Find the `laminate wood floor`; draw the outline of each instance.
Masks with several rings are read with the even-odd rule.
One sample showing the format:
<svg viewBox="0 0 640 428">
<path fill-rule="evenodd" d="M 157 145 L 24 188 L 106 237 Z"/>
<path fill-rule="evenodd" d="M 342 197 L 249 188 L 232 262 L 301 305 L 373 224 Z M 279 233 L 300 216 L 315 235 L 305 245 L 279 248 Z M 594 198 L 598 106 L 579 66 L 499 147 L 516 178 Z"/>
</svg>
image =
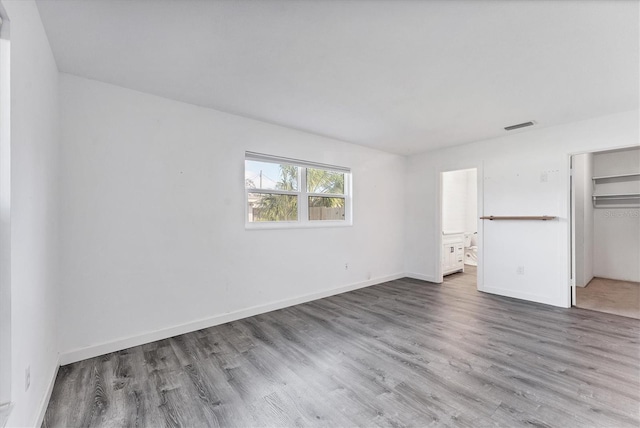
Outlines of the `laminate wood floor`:
<svg viewBox="0 0 640 428">
<path fill-rule="evenodd" d="M 475 292 L 473 273 L 449 275 L 442 286 L 409 279 L 402 279 L 120 351 L 61 367 L 42 427 L 164 427 L 314 427 L 431 426 L 474 427 L 494 426 L 577 427 L 640 427 L 640 320 L 574 308 L 563 309 Z"/>
<path fill-rule="evenodd" d="M 636 282 L 614 280 L 596 277 L 591 280 L 586 287 L 576 287 L 576 306 L 581 308 L 604 312 L 640 319 L 640 283 Z"/>
</svg>

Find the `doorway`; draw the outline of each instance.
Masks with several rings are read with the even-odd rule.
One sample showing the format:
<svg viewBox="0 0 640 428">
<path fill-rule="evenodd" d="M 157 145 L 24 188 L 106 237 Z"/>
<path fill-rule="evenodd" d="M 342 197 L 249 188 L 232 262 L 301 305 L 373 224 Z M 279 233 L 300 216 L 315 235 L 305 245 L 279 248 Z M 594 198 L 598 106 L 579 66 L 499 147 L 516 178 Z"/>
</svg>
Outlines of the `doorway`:
<svg viewBox="0 0 640 428">
<path fill-rule="evenodd" d="M 573 155 L 571 159 L 572 175 L 571 183 L 572 251 L 572 304 L 576 307 L 640 319 L 640 229 L 640 146 L 627 148 Z"/>
<path fill-rule="evenodd" d="M 479 286 L 477 281 L 479 244 L 478 233 L 478 168 L 465 169 L 441 172 L 440 232 L 441 236 L 440 260 L 442 276 L 444 285 L 475 289 Z"/>
</svg>

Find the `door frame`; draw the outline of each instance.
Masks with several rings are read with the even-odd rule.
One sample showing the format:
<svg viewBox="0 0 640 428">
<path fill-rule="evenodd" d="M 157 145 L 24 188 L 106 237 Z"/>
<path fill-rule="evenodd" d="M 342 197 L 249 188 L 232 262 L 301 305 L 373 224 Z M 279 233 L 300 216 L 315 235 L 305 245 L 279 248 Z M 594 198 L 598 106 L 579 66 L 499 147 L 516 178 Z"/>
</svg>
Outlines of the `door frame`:
<svg viewBox="0 0 640 428">
<path fill-rule="evenodd" d="M 569 296 L 570 306 L 576 306 L 576 284 L 575 280 L 576 276 L 575 238 L 575 199 L 573 189 L 573 157 L 577 155 L 586 154 L 594 154 L 619 150 L 630 149 L 640 147 L 640 143 L 633 145 L 626 145 L 587 150 L 582 150 L 568 153 L 567 160 L 569 178 L 567 181 L 567 196 L 569 204 L 568 221 L 569 219 L 568 236 L 567 240 L 568 244 L 567 247 L 570 261 L 568 274 L 569 278 Z"/>
<path fill-rule="evenodd" d="M 441 168 L 436 171 L 438 175 L 438 191 L 436 197 L 436 204 L 437 208 L 435 218 L 435 229 L 437 233 L 436 241 L 438 244 L 436 254 L 437 254 L 436 267 L 436 282 L 440 284 L 443 283 L 442 252 L 443 246 L 442 223 L 443 189 L 443 177 L 444 173 L 464 170 L 475 169 L 476 173 L 477 219 L 477 236 L 478 252 L 477 281 L 476 286 L 479 291 L 484 291 L 483 238 L 484 235 L 483 224 L 479 217 L 484 215 L 483 191 L 484 185 L 483 163 L 481 163 L 465 164 L 458 166 L 445 168 Z"/>
<path fill-rule="evenodd" d="M 0 17 L 2 21 L 0 28 L 0 121 L 2 125 L 0 132 L 0 410 L 6 413 L 12 398 L 11 386 L 12 381 L 11 328 L 11 140 L 11 122 L 10 111 L 11 107 L 10 82 L 10 21 L 1 1 L 0 3 Z"/>
</svg>

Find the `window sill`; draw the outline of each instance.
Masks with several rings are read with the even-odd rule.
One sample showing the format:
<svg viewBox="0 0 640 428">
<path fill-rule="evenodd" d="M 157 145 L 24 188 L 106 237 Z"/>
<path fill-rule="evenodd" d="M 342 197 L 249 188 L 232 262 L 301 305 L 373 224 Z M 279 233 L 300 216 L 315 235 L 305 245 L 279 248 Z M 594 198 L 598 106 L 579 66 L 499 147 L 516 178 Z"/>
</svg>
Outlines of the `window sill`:
<svg viewBox="0 0 640 428">
<path fill-rule="evenodd" d="M 335 228 L 350 227 L 354 224 L 350 222 L 342 221 L 321 221 L 315 222 L 304 223 L 292 222 L 283 222 L 245 223 L 245 230 L 265 230 L 288 229 L 304 229 L 327 228 Z"/>
</svg>

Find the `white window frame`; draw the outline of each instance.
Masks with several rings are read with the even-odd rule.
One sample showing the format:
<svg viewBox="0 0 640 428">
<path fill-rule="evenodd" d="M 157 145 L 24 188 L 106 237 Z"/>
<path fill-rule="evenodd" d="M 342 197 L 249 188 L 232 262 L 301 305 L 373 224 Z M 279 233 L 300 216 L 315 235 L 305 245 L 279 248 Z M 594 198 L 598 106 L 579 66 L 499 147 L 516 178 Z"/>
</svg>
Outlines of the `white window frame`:
<svg viewBox="0 0 640 428">
<path fill-rule="evenodd" d="M 319 163 L 246 151 L 245 160 L 291 165 L 298 167 L 298 190 L 294 191 L 275 189 L 261 189 L 247 188 L 245 181 L 245 196 L 244 200 L 245 212 L 245 228 L 249 230 L 256 229 L 276 229 L 330 227 L 347 227 L 353 225 L 352 194 L 352 178 L 351 169 L 347 167 Z M 249 212 L 248 201 L 249 193 L 290 195 L 298 197 L 298 220 L 292 221 L 271 221 L 249 222 Z M 307 176 L 306 172 L 308 168 L 325 170 L 344 174 L 344 194 L 318 193 L 307 192 Z M 308 197 L 326 197 L 343 198 L 345 202 L 345 218 L 341 220 L 309 220 Z"/>
</svg>

